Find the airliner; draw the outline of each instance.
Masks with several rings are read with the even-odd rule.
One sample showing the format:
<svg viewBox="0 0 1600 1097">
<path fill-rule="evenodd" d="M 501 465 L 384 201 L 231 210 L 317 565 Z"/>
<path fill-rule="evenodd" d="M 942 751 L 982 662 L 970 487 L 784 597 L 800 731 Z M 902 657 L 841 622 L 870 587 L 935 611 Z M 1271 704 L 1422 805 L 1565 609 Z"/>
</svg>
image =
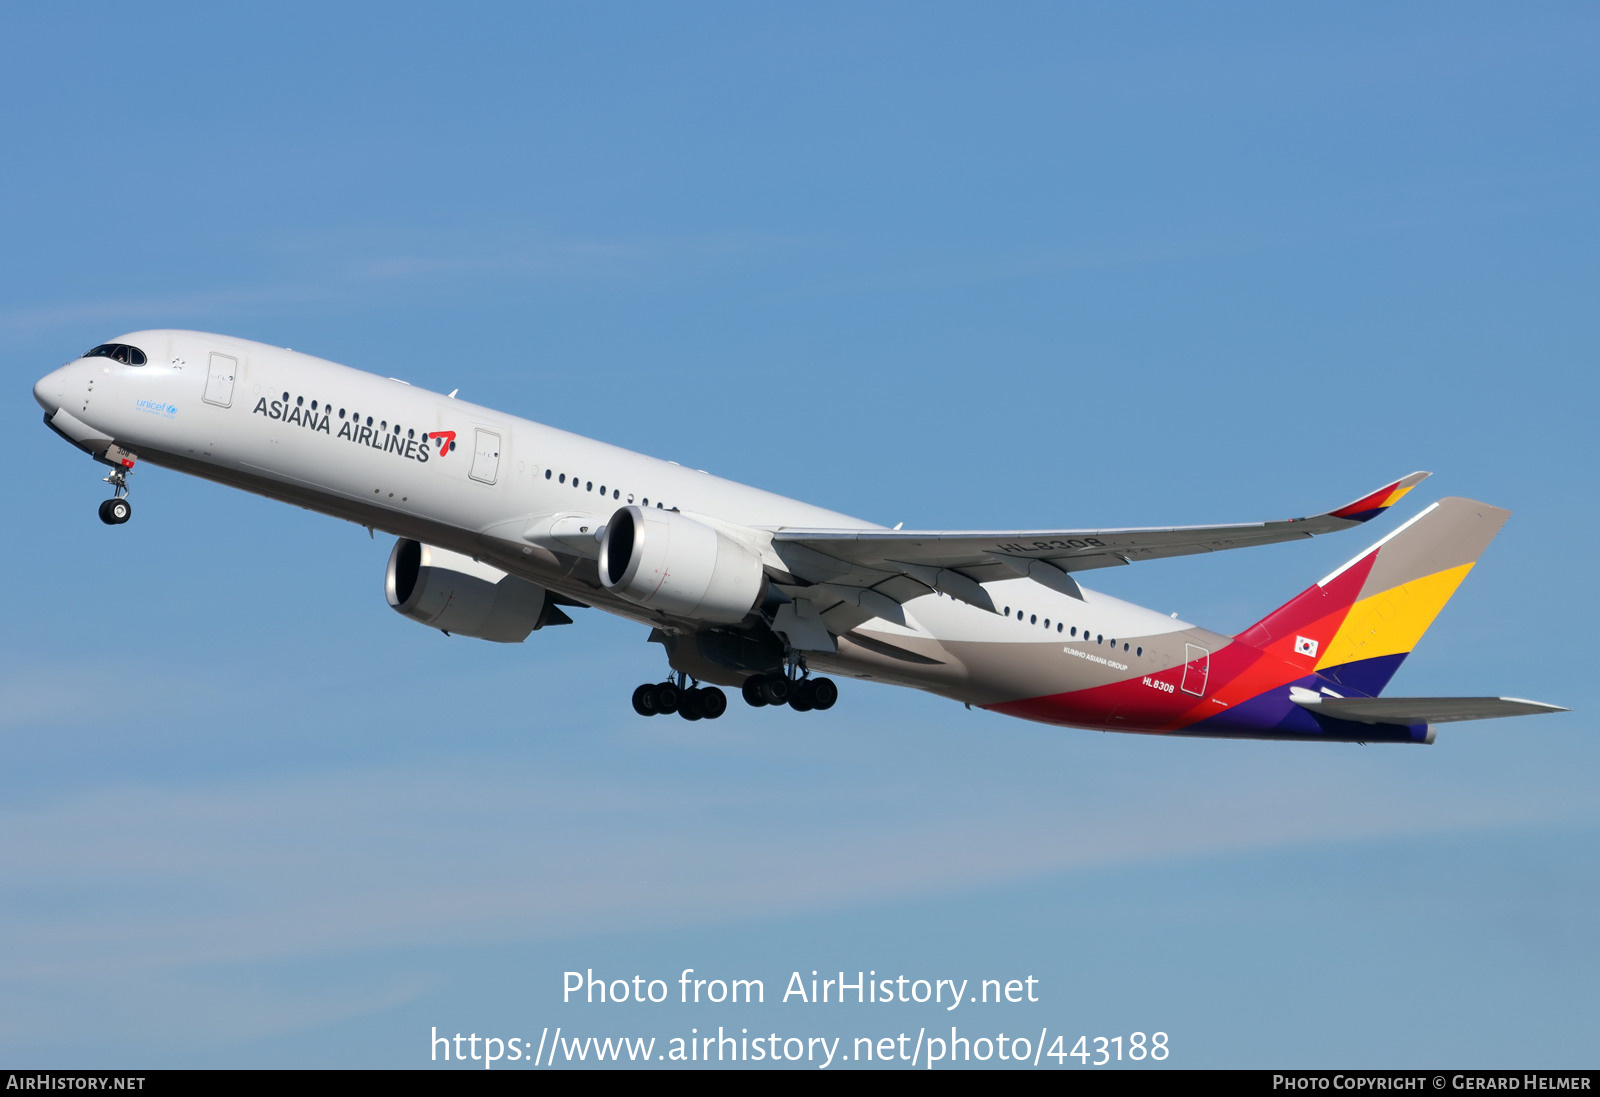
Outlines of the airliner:
<svg viewBox="0 0 1600 1097">
<path fill-rule="evenodd" d="M 1505 697 L 1383 697 L 1385 687 L 1510 514 L 1469 498 L 1443 498 L 1242 632 L 1229 636 L 1088 589 L 1078 576 L 1096 569 L 1306 538 L 1353 528 L 1385 512 L 1430 474 L 1416 471 L 1334 510 L 1306 518 L 1215 526 L 989 531 L 891 529 L 313 356 L 242 339 L 185 330 L 147 330 L 102 343 L 39 380 L 33 390 L 51 430 L 110 469 L 100 519 L 113 527 L 130 520 L 129 477 L 139 465 L 171 468 L 395 535 L 384 577 L 388 604 L 401 615 L 448 634 L 510 644 L 572 620 L 568 610 L 595 608 L 646 625 L 667 656 L 662 680 L 638 685 L 631 697 L 637 714 L 715 720 L 728 708 L 726 685 L 753 707 L 830 710 L 840 694 L 830 675 L 921 689 L 968 705 L 1030 720 L 1101 731 L 1291 741 L 1432 743 L 1442 722 L 1563 711 L 1559 706 Z"/>
</svg>

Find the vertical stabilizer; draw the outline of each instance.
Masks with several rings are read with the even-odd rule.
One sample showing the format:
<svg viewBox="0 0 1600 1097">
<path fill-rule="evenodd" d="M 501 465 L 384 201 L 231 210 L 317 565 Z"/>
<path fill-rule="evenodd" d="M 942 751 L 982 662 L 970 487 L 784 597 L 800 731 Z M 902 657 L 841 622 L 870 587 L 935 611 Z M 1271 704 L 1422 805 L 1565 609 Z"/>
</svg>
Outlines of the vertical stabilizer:
<svg viewBox="0 0 1600 1097">
<path fill-rule="evenodd" d="M 1315 672 L 1355 692 L 1375 697 L 1382 691 L 1511 513 L 1474 500 L 1452 497 L 1438 501 L 1378 543 L 1239 635 L 1237 640 Z"/>
</svg>

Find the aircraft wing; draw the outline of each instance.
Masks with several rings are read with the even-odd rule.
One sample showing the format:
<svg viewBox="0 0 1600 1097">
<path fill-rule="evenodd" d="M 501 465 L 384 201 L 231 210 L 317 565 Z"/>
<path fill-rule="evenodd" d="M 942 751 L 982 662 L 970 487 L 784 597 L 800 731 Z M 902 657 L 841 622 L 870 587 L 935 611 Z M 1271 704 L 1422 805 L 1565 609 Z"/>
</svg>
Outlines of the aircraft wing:
<svg viewBox="0 0 1600 1097">
<path fill-rule="evenodd" d="M 1433 724 L 1457 721 L 1567 711 L 1562 707 L 1514 698 L 1482 697 L 1410 698 L 1400 697 L 1358 698 L 1336 698 L 1323 696 L 1318 699 L 1296 699 L 1305 709 L 1335 718 L 1371 724 L 1389 724 L 1410 725 L 1425 723 Z"/>
<path fill-rule="evenodd" d="M 1430 473 L 1417 471 L 1337 509 L 1313 517 L 1229 525 L 1117 529 L 993 531 L 930 531 L 780 528 L 773 533 L 773 548 L 795 576 L 836 593 L 865 589 L 899 604 L 934 589 L 991 611 L 995 608 L 981 583 L 1024 576 L 1062 593 L 1083 597 L 1071 573 L 1147 560 L 1282 542 L 1352 528 L 1382 513 Z M 862 609 L 883 609 L 882 599 L 869 595 L 853 603 Z"/>
</svg>

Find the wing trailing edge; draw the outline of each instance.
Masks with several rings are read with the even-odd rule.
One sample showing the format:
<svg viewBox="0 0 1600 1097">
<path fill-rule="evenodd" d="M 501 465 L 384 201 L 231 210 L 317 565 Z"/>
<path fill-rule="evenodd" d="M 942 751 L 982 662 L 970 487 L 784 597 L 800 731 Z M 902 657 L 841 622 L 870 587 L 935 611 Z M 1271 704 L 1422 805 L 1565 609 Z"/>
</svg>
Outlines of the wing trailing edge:
<svg viewBox="0 0 1600 1097">
<path fill-rule="evenodd" d="M 911 530 L 872 528 L 834 529 L 791 527 L 770 528 L 771 548 L 789 574 L 820 589 L 789 592 L 794 597 L 810 598 L 824 611 L 841 603 L 853 607 L 852 618 L 862 614 L 899 620 L 898 604 L 933 590 L 994 613 L 998 609 L 982 584 L 1022 576 L 1060 593 L 1083 600 L 1073 573 L 1149 560 L 1290 541 L 1353 528 L 1384 512 L 1430 474 L 1419 470 L 1339 508 L 1306 518 L 1210 526 L 988 531 Z"/>
<path fill-rule="evenodd" d="M 1326 696 L 1312 697 L 1297 696 L 1292 699 L 1307 710 L 1332 718 L 1362 723 L 1403 725 L 1430 724 L 1569 711 L 1563 707 L 1515 698 L 1491 697 L 1438 697 L 1338 698 Z"/>
</svg>

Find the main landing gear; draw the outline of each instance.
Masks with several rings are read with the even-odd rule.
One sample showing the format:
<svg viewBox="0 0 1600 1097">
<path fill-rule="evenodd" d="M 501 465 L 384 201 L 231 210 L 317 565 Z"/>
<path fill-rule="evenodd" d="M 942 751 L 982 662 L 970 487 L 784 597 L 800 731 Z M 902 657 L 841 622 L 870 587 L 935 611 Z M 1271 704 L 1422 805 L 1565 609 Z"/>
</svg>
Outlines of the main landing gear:
<svg viewBox="0 0 1600 1097">
<path fill-rule="evenodd" d="M 747 678 L 742 687 L 742 696 L 751 707 L 787 706 L 798 712 L 829 710 L 838 700 L 839 690 L 831 678 L 811 677 L 802 656 L 792 653 L 783 668 Z M 727 710 L 727 695 L 718 687 L 702 687 L 684 672 L 674 671 L 665 682 L 641 684 L 632 692 L 633 711 L 642 716 L 677 713 L 686 720 L 717 719 Z"/>
<path fill-rule="evenodd" d="M 745 700 L 751 707 L 781 706 L 786 704 L 797 712 L 824 711 L 832 707 L 838 699 L 838 688 L 832 680 L 825 677 L 811 678 L 802 659 L 794 667 L 800 677 L 790 677 L 791 671 L 786 669 L 749 677 L 743 684 L 742 693 Z"/>
<path fill-rule="evenodd" d="M 716 719 L 726 711 L 728 703 L 726 694 L 718 687 L 700 687 L 697 680 L 689 679 L 687 675 L 677 671 L 664 683 L 646 683 L 636 687 L 631 701 L 635 712 L 642 716 L 677 713 L 685 720 Z"/>
<path fill-rule="evenodd" d="M 100 520 L 107 525 L 119 525 L 127 522 L 131 516 L 131 504 L 127 498 L 128 493 L 127 478 L 133 467 L 134 461 L 131 455 L 121 456 L 112 473 L 103 479 L 114 487 L 114 497 L 99 504 L 98 512 Z"/>
</svg>

